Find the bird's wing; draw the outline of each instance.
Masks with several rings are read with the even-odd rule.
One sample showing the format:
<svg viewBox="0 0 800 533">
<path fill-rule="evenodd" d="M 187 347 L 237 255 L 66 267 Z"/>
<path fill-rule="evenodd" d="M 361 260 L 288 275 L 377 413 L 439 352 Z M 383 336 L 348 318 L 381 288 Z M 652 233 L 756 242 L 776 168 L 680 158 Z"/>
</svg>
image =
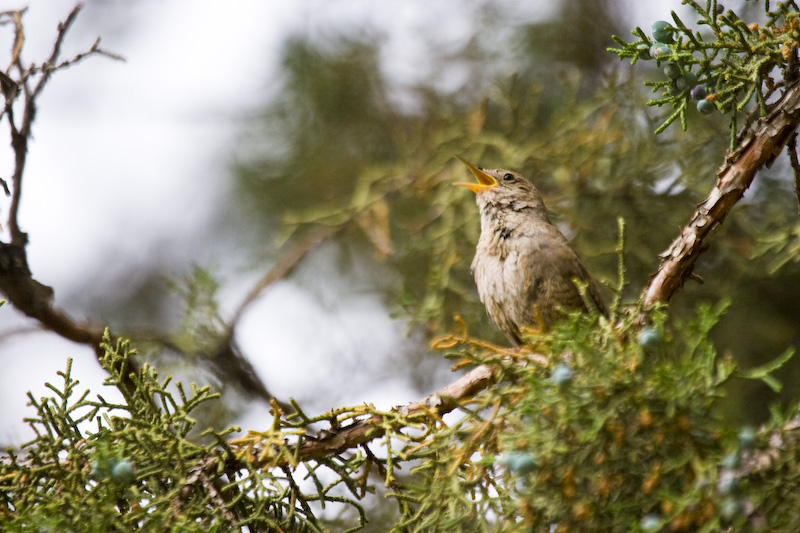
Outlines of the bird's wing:
<svg viewBox="0 0 800 533">
<path fill-rule="evenodd" d="M 542 242 L 550 243 L 545 247 L 536 249 L 535 253 L 530 254 L 529 261 L 539 263 L 530 267 L 532 272 L 538 272 L 542 279 L 546 279 L 548 273 L 558 272 L 559 276 L 555 278 L 550 277 L 547 289 L 551 292 L 550 296 L 564 308 L 580 309 L 587 313 L 586 305 L 574 281 L 576 279 L 587 285 L 587 293 L 601 314 L 608 317 L 608 310 L 592 278 L 586 269 L 581 260 L 564 235 L 554 226 L 548 224 L 540 226 L 539 231 L 549 232 L 548 239 L 535 239 L 541 247 Z M 535 293 L 539 288 L 536 284 L 532 284 L 529 288 L 531 300 L 535 301 L 537 297 Z"/>
</svg>

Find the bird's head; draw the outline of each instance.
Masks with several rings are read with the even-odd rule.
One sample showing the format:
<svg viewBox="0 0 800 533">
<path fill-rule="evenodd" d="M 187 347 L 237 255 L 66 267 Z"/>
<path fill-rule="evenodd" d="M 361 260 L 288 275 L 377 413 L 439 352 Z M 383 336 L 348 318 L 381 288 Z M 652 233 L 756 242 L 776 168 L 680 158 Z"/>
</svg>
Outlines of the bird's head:
<svg viewBox="0 0 800 533">
<path fill-rule="evenodd" d="M 455 183 L 455 185 L 466 187 L 476 193 L 478 204 L 491 206 L 508 207 L 513 210 L 530 209 L 547 217 L 542 196 L 532 183 L 518 173 L 509 170 L 499 169 L 484 169 L 476 166 L 460 156 L 454 156 L 467 166 L 476 178 L 478 183 Z"/>
</svg>

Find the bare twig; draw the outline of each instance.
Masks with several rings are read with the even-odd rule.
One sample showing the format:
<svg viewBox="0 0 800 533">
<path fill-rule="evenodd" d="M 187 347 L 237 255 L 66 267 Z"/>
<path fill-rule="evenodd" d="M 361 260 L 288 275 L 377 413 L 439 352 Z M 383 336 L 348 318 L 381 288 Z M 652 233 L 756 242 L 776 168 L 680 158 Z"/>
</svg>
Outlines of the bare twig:
<svg viewBox="0 0 800 533">
<path fill-rule="evenodd" d="M 728 156 L 724 165 L 718 172 L 716 184 L 705 201 L 700 204 L 689 223 L 663 254 L 663 261 L 645 291 L 644 305 L 668 301 L 690 275 L 697 259 L 706 246 L 706 240 L 721 223 L 749 186 L 760 168 L 772 164 L 800 124 L 800 84 L 795 84 L 787 89 L 783 97 L 768 114 L 761 119 L 752 129 L 743 133 L 738 148 Z"/>
<path fill-rule="evenodd" d="M 4 16 L 10 18 L 15 27 L 15 39 L 12 48 L 11 60 L 6 70 L 8 73 L 13 66 L 18 63 L 21 51 L 23 47 L 25 39 L 24 28 L 22 22 L 22 16 L 27 9 L 26 7 L 16 11 L 7 11 L 0 13 L 0 22 Z"/>
<path fill-rule="evenodd" d="M 59 58 L 63 41 L 69 29 L 74 22 L 83 6 L 83 4 L 77 4 L 64 21 L 58 25 L 58 34 L 53 49 L 49 58 L 40 68 L 42 75 L 31 94 L 31 98 L 37 97 L 49 80 L 52 73 L 57 69 L 56 65 Z M 92 51 L 82 54 L 83 58 Z"/>
<path fill-rule="evenodd" d="M 96 54 L 104 56 L 114 60 L 123 62 L 126 60 L 123 56 L 110 52 L 99 47 L 99 45 L 101 40 L 99 36 L 88 50 L 79 53 L 71 59 L 65 60 L 58 64 L 57 66 L 53 67 L 48 64 L 46 67 L 51 70 L 59 70 L 70 66 L 80 61 L 89 55 Z"/>
<path fill-rule="evenodd" d="M 6 16 L 14 23 L 15 32 L 11 62 L 6 73 L 0 75 L 0 83 L 6 101 L 1 118 L 5 118 L 9 126 L 15 166 L 9 183 L 3 182 L 11 197 L 8 215 L 9 243 L 0 243 L 0 289 L 18 310 L 37 321 L 44 327 L 69 340 L 91 346 L 99 359 L 105 353 L 100 347 L 103 337 L 103 328 L 93 324 L 77 322 L 53 306 L 53 289 L 34 279 L 28 265 L 26 247 L 29 238 L 19 225 L 19 212 L 21 203 L 23 179 L 27 160 L 28 145 L 36 112 L 36 100 L 55 70 L 73 64 L 91 54 L 113 55 L 99 49 L 98 41 L 87 51 L 57 66 L 65 35 L 76 18 L 82 6 L 78 4 L 58 27 L 57 38 L 49 58 L 43 66 L 25 70 L 20 59 L 25 39 L 22 18 L 24 10 L 0 12 L 0 21 Z M 20 88 L 24 96 L 21 118 L 18 123 L 14 113 L 14 102 L 20 94 Z M 29 84 L 32 75 L 37 71 L 41 73 L 36 85 L 32 90 Z M 15 65 L 19 71 L 19 79 L 13 80 L 9 74 Z M 132 388 L 134 383 L 125 375 L 127 387 Z M 136 367 L 130 366 L 132 372 L 136 372 Z"/>
<path fill-rule="evenodd" d="M 15 38 L 12 54 L 12 65 L 16 64 L 21 71 L 21 79 L 15 83 L 23 87 L 25 96 L 21 122 L 18 126 L 14 119 L 13 108 L 6 93 L 6 110 L 11 131 L 12 144 L 15 154 L 15 165 L 11 180 L 12 184 L 11 191 L 12 200 L 9 210 L 8 225 L 11 236 L 11 243 L 24 246 L 27 242 L 27 236 L 19 227 L 18 216 L 22 191 L 22 178 L 25 168 L 27 152 L 27 146 L 36 112 L 36 99 L 45 87 L 53 72 L 72 65 L 91 55 L 97 54 L 120 60 L 120 56 L 99 48 L 99 37 L 87 51 L 78 54 L 72 58 L 58 63 L 64 38 L 80 12 L 83 4 L 77 4 L 62 23 L 59 23 L 57 37 L 49 58 L 43 65 L 24 71 L 20 58 L 22 46 L 24 42 L 24 28 L 21 21 L 23 11 L 9 12 L 15 25 Z M 32 90 L 28 84 L 30 77 L 37 72 L 41 74 L 38 81 Z"/>
</svg>

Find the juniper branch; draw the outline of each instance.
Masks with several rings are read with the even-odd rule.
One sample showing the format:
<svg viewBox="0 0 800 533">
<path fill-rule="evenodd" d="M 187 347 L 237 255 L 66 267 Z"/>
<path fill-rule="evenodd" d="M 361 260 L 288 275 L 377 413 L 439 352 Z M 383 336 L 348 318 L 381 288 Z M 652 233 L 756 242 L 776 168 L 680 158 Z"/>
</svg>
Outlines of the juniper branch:
<svg viewBox="0 0 800 533">
<path fill-rule="evenodd" d="M 740 131 L 740 142 L 736 150 L 728 155 L 724 164 L 718 172 L 716 183 L 705 200 L 700 204 L 689 222 L 666 251 L 661 254 L 663 260 L 644 292 L 644 305 L 652 305 L 659 301 L 667 303 L 691 274 L 696 261 L 707 245 L 707 241 L 740 199 L 755 177 L 758 170 L 765 166 L 769 167 L 779 155 L 800 124 L 800 83 L 787 88 L 783 97 L 768 114 L 760 119 L 753 128 Z"/>
</svg>

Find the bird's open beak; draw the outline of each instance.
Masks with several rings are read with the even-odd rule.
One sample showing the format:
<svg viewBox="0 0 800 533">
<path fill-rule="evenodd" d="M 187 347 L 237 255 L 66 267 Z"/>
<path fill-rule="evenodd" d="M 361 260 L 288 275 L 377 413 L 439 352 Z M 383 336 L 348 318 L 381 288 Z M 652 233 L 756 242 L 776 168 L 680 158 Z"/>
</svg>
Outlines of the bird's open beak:
<svg viewBox="0 0 800 533">
<path fill-rule="evenodd" d="M 455 183 L 454 185 L 462 186 L 468 188 L 474 192 L 477 193 L 495 186 L 497 185 L 497 181 L 491 176 L 465 159 L 455 154 L 456 158 L 466 165 L 477 179 L 479 183 Z"/>
</svg>

